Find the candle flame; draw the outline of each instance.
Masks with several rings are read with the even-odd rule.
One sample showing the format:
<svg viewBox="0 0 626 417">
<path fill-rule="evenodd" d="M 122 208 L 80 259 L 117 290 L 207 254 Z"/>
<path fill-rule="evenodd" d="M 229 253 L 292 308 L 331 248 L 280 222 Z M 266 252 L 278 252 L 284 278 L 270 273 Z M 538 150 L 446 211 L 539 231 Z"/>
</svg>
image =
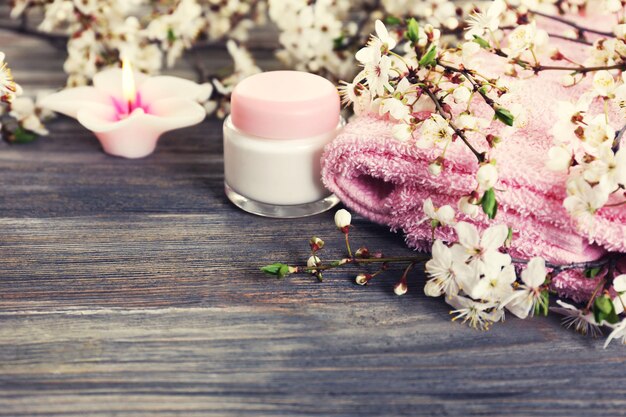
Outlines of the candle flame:
<svg viewBox="0 0 626 417">
<path fill-rule="evenodd" d="M 132 65 L 127 59 L 123 59 L 122 64 L 122 88 L 124 101 L 128 103 L 130 111 L 136 99 L 136 91 L 135 82 L 134 78 Z"/>
</svg>

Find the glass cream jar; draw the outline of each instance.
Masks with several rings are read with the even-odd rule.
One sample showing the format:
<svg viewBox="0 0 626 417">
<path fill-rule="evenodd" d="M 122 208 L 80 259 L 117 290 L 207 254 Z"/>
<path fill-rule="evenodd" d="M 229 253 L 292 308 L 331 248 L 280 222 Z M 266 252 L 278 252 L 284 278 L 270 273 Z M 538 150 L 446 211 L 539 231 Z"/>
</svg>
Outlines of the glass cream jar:
<svg viewBox="0 0 626 417">
<path fill-rule="evenodd" d="M 274 71 L 254 75 L 245 79 L 236 86 L 231 99 L 231 114 L 224 122 L 224 161 L 225 191 L 228 198 L 241 209 L 262 216 L 288 218 L 308 216 L 328 210 L 339 202 L 338 198 L 325 189 L 321 180 L 321 157 L 324 146 L 334 139 L 345 123 L 340 115 L 339 97 L 335 86 L 326 79 L 306 72 L 288 71 Z"/>
</svg>

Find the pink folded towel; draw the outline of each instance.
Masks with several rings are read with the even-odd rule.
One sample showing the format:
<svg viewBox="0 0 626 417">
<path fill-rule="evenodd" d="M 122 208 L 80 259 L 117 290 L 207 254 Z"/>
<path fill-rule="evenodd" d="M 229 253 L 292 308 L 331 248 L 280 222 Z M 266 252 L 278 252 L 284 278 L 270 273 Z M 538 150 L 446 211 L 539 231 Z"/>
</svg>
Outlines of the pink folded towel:
<svg viewBox="0 0 626 417">
<path fill-rule="evenodd" d="M 476 159 L 459 143 L 454 143 L 448 150 L 449 163 L 444 174 L 434 177 L 428 173 L 428 164 L 437 156 L 435 152 L 400 143 L 391 136 L 390 130 L 393 123 L 365 115 L 349 123 L 343 132 L 326 150 L 323 161 L 323 178 L 326 186 L 338 196 L 344 204 L 360 214 L 376 222 L 389 225 L 393 229 L 404 229 L 408 246 L 428 251 L 432 238 L 430 224 L 422 210 L 424 200 L 430 197 L 436 206 L 447 204 L 455 206 L 458 198 L 475 188 Z M 542 256 L 551 261 L 564 263 L 596 260 L 605 253 L 605 249 L 591 243 L 577 231 L 569 215 L 561 205 L 565 194 L 563 176 L 549 186 L 544 176 L 541 182 L 535 182 L 545 170 L 539 163 L 545 157 L 546 149 L 521 146 L 510 140 L 505 146 L 520 159 L 506 162 L 502 156 L 497 158 L 500 168 L 500 186 L 507 190 L 498 193 L 500 209 L 495 222 L 514 225 L 515 239 L 511 252 L 513 256 L 525 258 Z M 452 240 L 454 232 L 448 228 L 436 232 L 437 239 Z M 482 214 L 477 220 L 462 218 L 483 228 L 489 223 Z M 624 232 L 624 226 L 617 223 L 616 228 Z"/>
<path fill-rule="evenodd" d="M 557 122 L 556 101 L 573 100 L 581 95 L 584 85 L 566 89 L 558 82 L 563 74 L 545 72 L 539 77 L 528 80 L 509 79 L 520 102 L 528 112 L 528 127 L 513 132 L 500 126 L 488 131 L 503 138 L 502 142 L 491 154 L 497 161 L 500 178 L 497 195 L 500 206 L 495 222 L 513 226 L 515 233 L 511 255 L 522 258 L 541 256 L 552 262 L 566 263 L 596 260 L 609 251 L 626 252 L 626 207 L 604 208 L 593 226 L 582 226 L 575 223 L 561 204 L 566 196 L 565 183 L 566 175 L 549 171 L 546 166 L 547 153 L 552 144 L 551 127 Z M 448 204 L 455 206 L 460 196 L 469 194 L 476 186 L 475 173 L 477 169 L 476 159 L 460 140 L 451 144 L 447 152 L 444 172 L 436 177 L 428 173 L 428 166 L 441 152 L 433 149 L 421 149 L 393 138 L 391 128 L 395 123 L 376 115 L 366 114 L 353 119 L 335 141 L 325 149 L 322 174 L 325 185 L 338 196 L 347 207 L 372 220 L 404 231 L 408 245 L 419 250 L 428 250 L 432 241 L 432 232 L 422 208 L 424 200 L 430 197 L 436 206 Z M 593 290 L 594 280 L 579 280 L 572 274 L 563 274 L 561 282 L 556 281 L 555 286 L 570 297 L 582 299 Z M 501 73 L 503 62 L 482 56 L 481 70 L 493 76 Z M 474 220 L 461 215 L 462 220 L 471 222 L 483 229 L 492 223 L 482 214 Z M 437 230 L 435 237 L 448 241 L 455 238 L 451 229 Z M 579 46 L 566 42 L 562 50 L 574 57 L 580 54 Z M 477 113 L 488 119 L 494 114 L 484 105 Z M 624 123 L 614 111 L 611 116 L 617 127 Z M 475 140 L 478 150 L 487 150 Z"/>
</svg>

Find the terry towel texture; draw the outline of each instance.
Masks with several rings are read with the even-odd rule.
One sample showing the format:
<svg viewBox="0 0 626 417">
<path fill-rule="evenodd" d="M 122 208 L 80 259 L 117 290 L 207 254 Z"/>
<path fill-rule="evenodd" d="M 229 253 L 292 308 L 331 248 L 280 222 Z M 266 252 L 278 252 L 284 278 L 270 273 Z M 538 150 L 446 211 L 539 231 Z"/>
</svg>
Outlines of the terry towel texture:
<svg viewBox="0 0 626 417">
<path fill-rule="evenodd" d="M 558 119 L 556 101 L 577 98 L 584 87 L 565 88 L 558 82 L 563 73 L 546 73 L 533 79 L 521 81 L 510 78 L 512 89 L 528 112 L 528 127 L 516 131 L 498 126 L 488 132 L 499 135 L 503 140 L 491 154 L 496 159 L 500 176 L 497 195 L 500 206 L 495 222 L 514 226 L 514 238 L 511 256 L 525 258 L 540 256 L 552 262 L 566 263 L 596 260 L 608 251 L 626 252 L 626 206 L 603 209 L 593 225 L 577 225 L 563 207 L 566 175 L 549 171 L 545 163 L 553 139 L 550 130 Z M 456 210 L 456 203 L 461 196 L 469 194 L 476 186 L 475 173 L 478 166 L 474 155 L 458 140 L 447 149 L 445 169 L 437 178 L 428 173 L 428 164 L 440 155 L 440 150 L 420 148 L 397 141 L 390 132 L 394 122 L 367 113 L 351 120 L 337 139 L 325 149 L 322 174 L 325 185 L 350 209 L 374 221 L 404 232 L 408 246 L 422 251 L 431 249 L 432 232 L 422 208 L 424 200 L 430 196 L 436 207 L 450 203 Z M 564 274 L 553 284 L 563 295 L 582 300 L 594 289 L 594 280 L 581 280 L 574 274 Z M 500 73 L 502 60 L 494 64 L 493 58 L 481 57 L 484 61 L 480 67 L 494 75 Z M 461 214 L 460 219 L 474 224 L 483 229 L 492 223 L 482 213 L 474 220 Z M 454 232 L 449 228 L 437 230 L 435 237 L 446 241 L 455 240 Z M 563 50 L 573 56 L 581 54 L 572 43 L 563 45 Z M 476 113 L 490 119 L 494 113 L 483 104 Z M 624 122 L 612 111 L 613 126 L 621 126 Z M 475 145 L 485 140 L 474 140 Z"/>
</svg>

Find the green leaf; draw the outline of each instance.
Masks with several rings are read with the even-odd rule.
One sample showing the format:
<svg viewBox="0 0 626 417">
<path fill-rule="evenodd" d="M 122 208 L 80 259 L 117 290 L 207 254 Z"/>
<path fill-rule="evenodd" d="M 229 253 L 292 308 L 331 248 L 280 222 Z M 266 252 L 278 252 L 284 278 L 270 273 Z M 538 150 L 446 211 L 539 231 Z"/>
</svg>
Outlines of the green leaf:
<svg viewBox="0 0 626 417">
<path fill-rule="evenodd" d="M 417 43 L 419 39 L 419 25 L 415 19 L 411 18 L 408 23 L 406 35 L 408 39 L 412 42 L 413 45 L 417 44 Z"/>
<path fill-rule="evenodd" d="M 490 219 L 494 219 L 497 213 L 498 207 L 498 203 L 496 198 L 495 189 L 491 188 L 485 192 L 481 200 L 481 203 L 483 211 Z"/>
<path fill-rule="evenodd" d="M 490 45 L 488 41 L 476 35 L 473 35 L 474 38 L 473 41 L 481 46 L 481 48 L 487 49 L 490 48 Z"/>
<path fill-rule="evenodd" d="M 289 266 L 285 264 L 279 263 L 275 263 L 273 264 L 267 265 L 260 268 L 261 271 L 269 275 L 276 276 L 279 278 L 283 278 L 290 273 L 289 270 Z"/>
<path fill-rule="evenodd" d="M 384 23 L 387 25 L 398 25 L 402 23 L 402 21 L 400 18 L 393 16 L 387 16 L 386 18 L 385 16 Z"/>
<path fill-rule="evenodd" d="M 593 268 L 589 268 L 584 271 L 584 274 L 586 278 L 595 278 L 601 270 L 603 268 L 599 267 L 595 267 Z"/>
<path fill-rule="evenodd" d="M 504 108 L 499 107 L 495 109 L 495 114 L 494 118 L 500 121 L 509 126 L 513 126 L 514 118 L 513 114 L 511 112 Z"/>
<path fill-rule="evenodd" d="M 431 66 L 436 63 L 437 50 L 436 45 L 433 45 L 422 57 L 419 62 L 420 67 L 421 66 Z"/>
<path fill-rule="evenodd" d="M 593 310 L 594 318 L 599 325 L 602 321 L 606 321 L 612 324 L 619 322 L 619 318 L 616 313 L 612 302 L 610 298 L 606 296 L 599 296 L 594 301 Z"/>
<path fill-rule="evenodd" d="M 345 37 L 343 34 L 338 37 L 334 39 L 333 40 L 333 48 L 334 50 L 338 50 L 342 48 L 344 43 Z"/>
<path fill-rule="evenodd" d="M 546 316 L 548 315 L 549 309 L 549 291 L 547 290 L 543 290 L 545 291 L 542 291 L 538 300 L 534 307 L 534 315 L 537 316 L 541 315 Z"/>
<path fill-rule="evenodd" d="M 176 36 L 174 31 L 172 30 L 174 29 L 169 28 L 167 32 L 167 38 L 169 42 L 173 42 L 176 40 Z"/>
<path fill-rule="evenodd" d="M 25 129 L 19 125 L 13 133 L 13 138 L 12 142 L 22 144 L 30 143 L 34 141 L 38 136 L 34 133 Z"/>
</svg>

